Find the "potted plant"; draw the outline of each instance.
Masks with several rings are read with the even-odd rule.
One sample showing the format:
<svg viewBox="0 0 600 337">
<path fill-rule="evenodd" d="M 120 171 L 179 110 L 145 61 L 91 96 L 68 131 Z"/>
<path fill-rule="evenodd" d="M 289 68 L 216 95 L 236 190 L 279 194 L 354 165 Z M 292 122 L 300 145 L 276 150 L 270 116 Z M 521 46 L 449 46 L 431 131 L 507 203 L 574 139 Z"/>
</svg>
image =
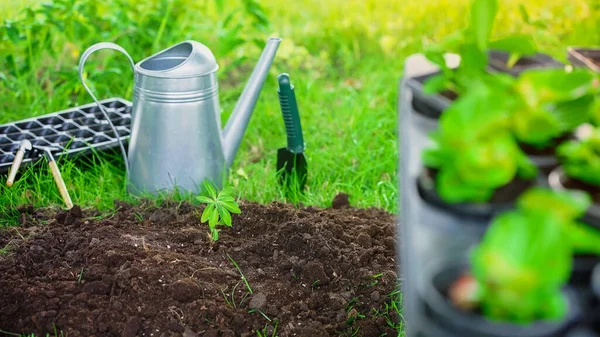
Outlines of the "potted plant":
<svg viewBox="0 0 600 337">
<path fill-rule="evenodd" d="M 574 47 L 572 46 L 567 48 L 567 57 L 570 63 L 576 67 L 584 67 L 589 69 L 595 72 L 600 72 L 600 48 L 580 47 Z"/>
<path fill-rule="evenodd" d="M 433 145 L 422 152 L 422 158 L 424 169 L 418 181 L 419 192 L 424 200 L 454 212 L 465 214 L 486 216 L 495 213 L 494 209 L 504 210 L 513 203 L 521 192 L 536 183 L 537 169 L 520 148 L 512 133 L 510 106 L 513 105 L 501 95 L 497 95 L 498 88 L 493 86 L 478 86 L 468 91 L 449 107 L 441 117 L 439 128 L 430 134 Z"/>
<path fill-rule="evenodd" d="M 513 108 L 513 131 L 521 147 L 535 163 L 547 173 L 558 164 L 555 154 L 556 148 L 563 142 L 575 137 L 575 132 L 580 125 L 590 121 L 596 100 L 594 76 L 591 72 L 582 69 L 571 71 L 555 68 L 549 68 L 525 71 L 515 80 L 513 94 L 519 97 Z"/>
<path fill-rule="evenodd" d="M 577 298 L 568 286 L 572 265 L 572 257 L 575 251 L 588 251 L 596 254 L 600 253 L 600 234 L 590 231 L 576 220 L 585 212 L 592 200 L 586 193 L 577 191 L 559 191 L 535 187 L 522 194 L 518 199 L 516 209 L 495 216 L 481 241 L 471 252 L 467 261 L 447 261 L 432 264 L 426 269 L 424 283 L 420 295 L 425 303 L 430 316 L 451 335 L 467 337 L 482 337 L 565 336 L 581 314 Z"/>
</svg>

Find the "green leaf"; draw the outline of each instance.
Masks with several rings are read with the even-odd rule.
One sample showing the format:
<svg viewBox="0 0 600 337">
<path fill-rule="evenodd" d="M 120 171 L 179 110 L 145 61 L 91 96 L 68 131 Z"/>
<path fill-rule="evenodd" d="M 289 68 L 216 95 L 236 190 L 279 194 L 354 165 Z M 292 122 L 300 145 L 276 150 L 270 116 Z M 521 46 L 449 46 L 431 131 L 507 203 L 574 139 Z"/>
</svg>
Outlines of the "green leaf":
<svg viewBox="0 0 600 337">
<path fill-rule="evenodd" d="M 551 112 L 558 120 L 563 132 L 572 131 L 582 124 L 590 121 L 590 117 L 593 112 L 593 110 L 596 98 L 591 94 L 569 101 L 556 103 L 550 110 Z"/>
<path fill-rule="evenodd" d="M 461 60 L 461 65 L 466 74 L 465 75 L 469 77 L 476 76 L 478 72 L 484 72 L 488 64 L 488 54 L 484 50 L 480 49 L 479 49 L 475 44 L 471 43 L 460 46 Z"/>
<path fill-rule="evenodd" d="M 514 115 L 512 117 L 512 124 L 514 133 L 516 137 L 520 142 L 540 147 L 546 146 L 549 142 L 563 133 L 560 123 L 556 116 L 543 109 L 532 109 L 525 106 L 522 109 L 516 110 Z"/>
<path fill-rule="evenodd" d="M 435 45 L 431 46 L 425 47 L 424 54 L 427 59 L 431 62 L 438 66 L 443 70 L 448 68 L 444 57 L 444 53 L 447 52 L 441 48 L 437 45 Z"/>
<path fill-rule="evenodd" d="M 212 236 L 212 240 L 214 241 L 218 241 L 219 237 L 219 229 L 215 228 L 211 230 Z"/>
<path fill-rule="evenodd" d="M 594 74 L 586 70 L 577 68 L 570 72 L 560 68 L 547 68 L 542 69 L 528 70 L 522 73 L 517 81 L 515 88 L 522 98 L 531 106 L 578 99 L 584 96 L 595 93 L 594 82 Z"/>
<path fill-rule="evenodd" d="M 218 224 L 219 220 L 219 213 L 217 209 L 215 207 L 211 212 L 209 216 L 209 226 L 213 228 Z"/>
<path fill-rule="evenodd" d="M 567 176 L 580 180 L 594 186 L 600 186 L 600 129 L 594 128 L 591 135 L 586 139 L 578 141 L 574 140 L 563 143 L 557 147 L 556 154 Z"/>
<path fill-rule="evenodd" d="M 423 87 L 423 92 L 427 94 L 433 94 L 441 92 L 447 89 L 448 89 L 448 83 L 446 76 L 442 73 L 439 74 L 429 78 L 424 82 Z"/>
<path fill-rule="evenodd" d="M 4 28 L 10 40 L 14 43 L 18 43 L 20 39 L 20 35 L 19 31 L 17 27 L 11 24 L 6 24 Z"/>
<path fill-rule="evenodd" d="M 492 32 L 498 8 L 498 0 L 474 0 L 471 7 L 469 33 L 472 34 L 473 42 L 475 43 L 479 50 L 483 51 L 487 48 L 488 42 Z"/>
<path fill-rule="evenodd" d="M 204 187 L 206 191 L 213 199 L 217 199 L 217 194 L 213 184 L 208 181 L 205 181 L 204 183 Z"/>
<path fill-rule="evenodd" d="M 468 147 L 462 155 L 456 159 L 456 167 L 463 181 L 469 184 L 479 186 L 483 188 L 495 189 L 507 184 L 512 181 L 517 172 L 517 161 L 516 163 L 517 151 L 516 145 L 510 134 L 504 133 L 485 142 L 479 142 Z"/>
<path fill-rule="evenodd" d="M 574 222 L 572 226 L 570 226 L 568 231 L 566 231 L 573 246 L 576 253 L 581 254 L 591 254 L 600 255 L 600 231 L 587 225 L 588 224 Z"/>
<path fill-rule="evenodd" d="M 591 204 L 591 197 L 586 193 L 579 191 L 562 191 L 539 188 L 533 188 L 524 193 L 519 199 L 517 204 L 519 208 L 528 211 L 537 211 L 543 213 L 548 213 L 566 223 L 573 221 L 582 215 Z"/>
<path fill-rule="evenodd" d="M 222 201 L 223 206 L 229 211 L 233 213 L 240 214 L 241 212 L 241 211 L 237 203 L 234 202 L 236 201 Z"/>
<path fill-rule="evenodd" d="M 201 217 L 201 222 L 203 223 L 207 221 L 214 212 L 214 208 L 215 208 L 214 204 L 209 204 L 204 210 Z"/>
<path fill-rule="evenodd" d="M 213 202 L 213 200 L 205 196 L 197 196 L 196 199 L 202 203 L 204 203 L 209 204 Z"/>
<path fill-rule="evenodd" d="M 215 0 L 216 7 L 219 12 L 223 10 L 223 0 Z"/>
<path fill-rule="evenodd" d="M 232 219 L 230 214 L 228 210 L 224 208 L 222 208 L 220 212 L 220 213 L 223 223 L 227 226 L 231 227 L 232 225 Z"/>
<path fill-rule="evenodd" d="M 235 198 L 234 197 L 229 194 L 231 193 L 227 193 L 224 191 L 220 194 L 219 199 L 219 201 L 224 202 L 235 202 Z"/>
<path fill-rule="evenodd" d="M 519 11 L 523 21 L 529 24 L 531 22 L 530 17 L 525 6 L 523 4 L 519 4 Z"/>
<path fill-rule="evenodd" d="M 481 186 L 472 186 L 464 183 L 461 179 L 457 171 L 449 168 L 446 169 L 438 173 L 436 181 L 436 189 L 441 198 L 446 202 L 452 204 L 452 203 L 473 202 L 486 202 L 493 194 L 493 190 L 480 187 Z"/>
<path fill-rule="evenodd" d="M 495 49 L 511 53 L 522 55 L 531 55 L 535 54 L 537 49 L 535 44 L 532 38 L 526 35 L 515 35 L 497 40 L 490 42 L 489 47 L 491 49 Z"/>
</svg>

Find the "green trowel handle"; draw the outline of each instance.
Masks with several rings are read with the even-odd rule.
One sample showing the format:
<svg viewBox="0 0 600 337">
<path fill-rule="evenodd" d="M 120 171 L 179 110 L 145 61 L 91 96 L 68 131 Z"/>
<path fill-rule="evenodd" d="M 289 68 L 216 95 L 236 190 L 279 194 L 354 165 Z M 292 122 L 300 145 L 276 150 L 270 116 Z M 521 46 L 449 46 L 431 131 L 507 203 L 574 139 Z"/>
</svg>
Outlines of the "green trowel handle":
<svg viewBox="0 0 600 337">
<path fill-rule="evenodd" d="M 278 76 L 279 89 L 277 89 L 287 135 L 288 144 L 287 146 L 288 150 L 294 153 L 300 153 L 304 151 L 304 142 L 298 108 L 293 85 L 291 83 L 288 74 L 283 73 Z"/>
</svg>

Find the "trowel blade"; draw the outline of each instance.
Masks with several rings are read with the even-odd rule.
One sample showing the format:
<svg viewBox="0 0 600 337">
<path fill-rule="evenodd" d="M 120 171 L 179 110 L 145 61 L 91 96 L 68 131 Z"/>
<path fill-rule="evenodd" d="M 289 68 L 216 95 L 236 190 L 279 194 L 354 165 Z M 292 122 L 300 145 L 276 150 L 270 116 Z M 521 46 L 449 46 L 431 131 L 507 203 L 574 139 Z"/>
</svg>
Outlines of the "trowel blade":
<svg viewBox="0 0 600 337">
<path fill-rule="evenodd" d="M 297 186 L 301 192 L 305 188 L 307 177 L 308 163 L 303 153 L 294 153 L 285 148 L 278 149 L 277 162 L 277 171 L 279 174 L 279 183 L 285 186 L 292 187 Z"/>
</svg>

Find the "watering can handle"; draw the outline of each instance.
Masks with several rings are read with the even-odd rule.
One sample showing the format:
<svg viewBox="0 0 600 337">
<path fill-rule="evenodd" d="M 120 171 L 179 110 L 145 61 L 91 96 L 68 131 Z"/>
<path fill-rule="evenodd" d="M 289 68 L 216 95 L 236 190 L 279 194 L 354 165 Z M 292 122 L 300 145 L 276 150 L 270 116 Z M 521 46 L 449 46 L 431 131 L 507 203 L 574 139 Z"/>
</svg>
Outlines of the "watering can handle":
<svg viewBox="0 0 600 337">
<path fill-rule="evenodd" d="M 133 71 L 135 66 L 132 58 L 127 52 L 127 51 L 120 46 L 116 44 L 108 42 L 102 42 L 93 45 L 88 48 L 82 55 L 80 59 L 78 73 L 79 71 L 79 78 L 87 92 L 88 92 L 100 109 L 108 122 L 114 134 L 114 136 L 118 141 L 124 160 L 126 170 L 127 178 L 129 175 L 129 167 L 126 153 L 124 147 L 118 134 L 106 111 L 86 84 L 83 78 L 83 68 L 86 61 L 89 56 L 93 53 L 100 50 L 105 49 L 110 49 L 118 51 L 125 55 L 129 60 Z"/>
</svg>

